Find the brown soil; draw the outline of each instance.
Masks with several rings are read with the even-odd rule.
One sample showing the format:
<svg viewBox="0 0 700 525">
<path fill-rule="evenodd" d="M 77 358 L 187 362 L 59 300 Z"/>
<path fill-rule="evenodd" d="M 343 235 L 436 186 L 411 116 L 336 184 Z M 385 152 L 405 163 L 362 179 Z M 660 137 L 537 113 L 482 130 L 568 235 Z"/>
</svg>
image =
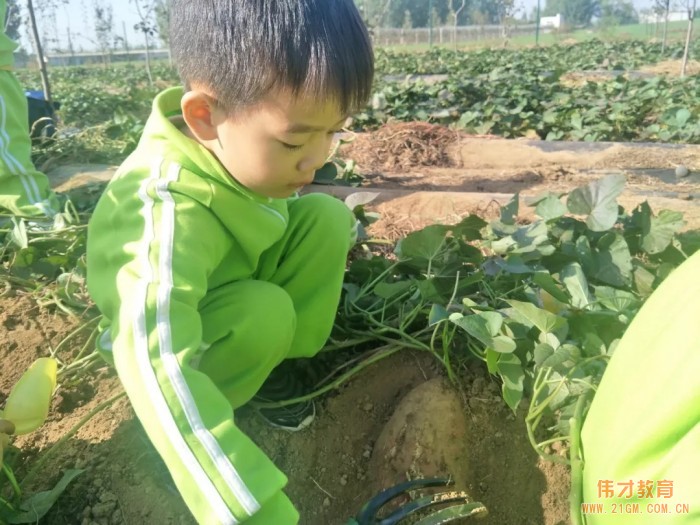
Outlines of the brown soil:
<svg viewBox="0 0 700 525">
<path fill-rule="evenodd" d="M 643 76 L 667 76 L 676 77 L 680 76 L 682 60 L 679 59 L 675 60 L 668 60 L 653 64 L 644 65 L 633 71 L 621 73 L 624 78 Z M 612 80 L 614 76 L 611 71 L 574 71 L 568 72 L 561 76 L 559 81 L 563 85 L 569 87 L 579 87 L 584 85 L 588 82 L 606 82 Z M 693 60 L 689 60 L 686 66 L 686 75 L 689 76 L 700 74 L 700 62 Z"/>
<path fill-rule="evenodd" d="M 680 74 L 682 64 L 682 60 L 678 59 L 679 60 L 669 60 L 650 65 L 640 67 L 640 71 L 657 75 L 679 76 Z M 696 75 L 700 74 L 700 62 L 696 60 L 689 60 L 686 67 L 686 75 Z"/>
<path fill-rule="evenodd" d="M 471 497 L 485 504 L 491 514 L 481 523 L 497 525 L 510 524 L 559 525 L 567 523 L 568 470 L 539 460 L 527 440 L 522 411 L 515 415 L 505 407 L 496 384 L 479 365 L 460 370 L 461 392 L 445 382 L 439 363 L 430 355 L 404 351 L 374 365 L 320 402 L 318 417 L 310 429 L 294 434 L 272 429 L 249 410 L 242 409 L 236 420 L 289 477 L 288 494 L 301 511 L 302 524 L 317 525 L 342 524 L 380 489 L 416 476 L 434 474 L 454 477 Z M 194 524 L 159 458 L 147 440 L 126 399 L 122 397 L 87 421 L 48 461 L 28 485 L 29 491 L 47 489 L 56 483 L 65 469 L 84 469 L 41 523 L 50 524 Z M 0 389 L 4 396 L 28 364 L 77 328 L 82 321 L 37 306 L 29 295 L 0 298 L 0 320 L 2 324 L 3 371 Z M 35 461 L 90 412 L 122 391 L 112 369 L 102 365 L 73 385 L 60 386 L 48 422 L 38 432 L 14 440 L 22 452 L 16 470 L 20 481 Z M 395 448 L 392 461 L 385 461 L 386 443 L 397 429 L 412 433 L 412 438 Z M 433 415 L 422 421 L 412 420 L 416 412 Z M 66 349 L 69 353 L 82 345 L 83 337 Z M 416 450 L 422 446 L 422 462 L 416 462 Z M 413 468 L 403 472 L 401 466 L 410 460 Z"/>
<path fill-rule="evenodd" d="M 395 241 L 407 232 L 435 222 L 455 223 L 472 212 L 490 218 L 497 216 L 499 204 L 506 204 L 516 192 L 521 194 L 521 215 L 523 219 L 533 219 L 533 209 L 524 205 L 525 198 L 549 191 L 564 193 L 609 174 L 623 174 L 628 178 L 625 190 L 618 202 L 627 209 L 632 209 L 643 201 L 648 201 L 654 211 L 669 209 L 683 212 L 688 228 L 700 228 L 700 145 L 677 146 L 660 144 L 608 143 L 557 143 L 529 140 L 512 140 L 458 135 L 456 140 L 443 143 L 443 158 L 448 158 L 441 165 L 400 167 L 400 161 L 405 152 L 399 151 L 393 159 L 386 159 L 386 152 L 370 148 L 388 133 L 381 128 L 375 132 L 360 134 L 357 140 L 363 147 L 358 165 L 366 180 L 362 190 L 379 192 L 379 196 L 369 208 L 380 213 L 381 219 L 372 226 L 372 234 Z M 322 187 L 310 190 L 329 192 L 343 197 L 359 189 Z M 356 151 L 350 144 L 340 149 L 341 157 L 357 160 Z M 691 174 L 681 179 L 675 178 L 676 166 L 686 166 Z M 395 167 L 378 170 L 373 167 L 382 165 Z"/>
<path fill-rule="evenodd" d="M 459 370 L 460 388 L 446 387 L 439 363 L 430 355 L 405 351 L 373 365 L 319 403 L 319 415 L 311 428 L 295 435 L 271 429 L 249 410 L 242 409 L 236 420 L 289 477 L 287 492 L 301 512 L 303 525 L 329 525 L 345 523 L 380 488 L 412 476 L 436 474 L 451 475 L 471 497 L 487 506 L 491 515 L 481 523 L 497 525 L 567 525 L 569 472 L 563 467 L 538 460 L 526 436 L 522 412 L 514 414 L 505 407 L 495 381 L 480 366 L 472 365 Z M 699 192 L 700 155 L 698 146 L 676 148 L 603 145 L 594 150 L 581 150 L 579 145 L 551 145 L 537 142 L 476 139 L 416 123 L 413 135 L 408 125 L 361 136 L 341 153 L 364 155 L 360 166 L 369 174 L 367 187 L 381 195 L 369 208 L 382 214 L 382 220 L 371 227 L 371 235 L 393 239 L 432 222 L 455 222 L 471 212 L 491 217 L 516 191 L 526 196 L 544 191 L 565 191 L 610 172 L 628 174 L 628 187 L 621 200 L 626 208 L 648 197 L 654 209 L 667 208 L 684 210 L 690 227 L 700 226 L 700 213 L 693 195 Z M 189 524 L 193 521 L 124 397 L 91 418 L 51 457 L 28 486 L 29 490 L 45 489 L 55 484 L 64 469 L 85 468 L 41 523 L 94 525 L 127 524 Z M 87 319 L 73 319 L 51 309 L 38 307 L 33 297 L 12 291 L 0 296 L 0 404 L 13 383 L 36 357 L 46 354 Z M 35 433 L 15 439 L 22 452 L 17 469 L 19 479 L 54 444 L 91 411 L 122 391 L 113 370 L 103 365 L 76 382 L 59 386 L 47 424 Z M 59 357 L 75 356 L 87 338 L 87 331 L 63 348 Z M 672 173 L 677 163 L 691 168 L 691 175 L 678 182 Z M 344 194 L 358 190 L 326 187 L 322 191 Z M 74 187 L 75 173 L 69 181 L 57 178 L 55 182 Z M 522 207 L 523 218 L 531 217 L 531 209 Z"/>
<path fill-rule="evenodd" d="M 383 126 L 371 134 L 360 133 L 355 136 L 355 140 L 345 146 L 344 154 L 355 161 L 366 172 L 381 170 L 409 169 L 418 166 L 449 166 L 454 165 L 454 159 L 447 154 L 447 146 L 459 140 L 459 133 L 443 126 L 420 122 L 395 122 Z"/>
</svg>

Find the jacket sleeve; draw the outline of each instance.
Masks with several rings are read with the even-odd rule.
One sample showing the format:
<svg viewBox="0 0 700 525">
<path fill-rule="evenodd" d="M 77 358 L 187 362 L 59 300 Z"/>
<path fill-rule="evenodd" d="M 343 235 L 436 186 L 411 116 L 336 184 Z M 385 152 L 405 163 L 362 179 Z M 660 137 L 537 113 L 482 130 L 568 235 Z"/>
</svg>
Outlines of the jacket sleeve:
<svg viewBox="0 0 700 525">
<path fill-rule="evenodd" d="M 122 254 L 112 256 L 119 268 L 111 274 L 95 267 L 101 263 L 109 267 L 109 257 L 101 258 L 98 239 L 87 255 L 96 257 L 91 264 L 95 274 L 89 284 L 97 297 L 105 294 L 99 290 L 99 276 L 114 276 L 116 284 L 104 283 L 104 287 L 118 297 L 109 307 L 109 298 L 102 298 L 107 311 L 113 308 L 112 331 L 115 366 L 136 413 L 151 440 L 166 464 L 183 498 L 197 521 L 204 524 L 295 524 L 299 515 L 282 491 L 287 479 L 250 439 L 235 426 L 231 405 L 210 379 L 190 365 L 202 346 L 202 321 L 197 308 L 207 289 L 207 278 L 224 256 L 227 244 L 224 228 L 207 208 L 195 200 L 171 191 L 177 183 L 180 168 L 177 164 L 163 165 L 155 163 L 149 177 L 141 182 L 130 213 L 119 213 L 117 227 L 114 213 L 100 213 L 99 205 L 89 235 L 109 237 L 113 232 L 130 231 L 130 239 L 112 240 L 113 245 L 123 246 Z M 125 199 L 129 193 L 116 191 L 106 199 Z"/>
</svg>

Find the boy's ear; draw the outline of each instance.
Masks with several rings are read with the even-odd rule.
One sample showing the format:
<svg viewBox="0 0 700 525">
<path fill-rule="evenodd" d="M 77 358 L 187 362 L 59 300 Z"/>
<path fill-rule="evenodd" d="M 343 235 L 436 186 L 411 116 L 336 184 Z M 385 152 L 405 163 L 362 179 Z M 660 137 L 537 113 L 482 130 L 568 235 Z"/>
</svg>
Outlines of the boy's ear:
<svg viewBox="0 0 700 525">
<path fill-rule="evenodd" d="M 185 92 L 181 101 L 181 106 L 183 117 L 187 125 L 197 140 L 203 143 L 216 140 L 218 138 L 214 112 L 216 110 L 213 99 L 208 95 L 202 91 L 196 90 Z"/>
</svg>

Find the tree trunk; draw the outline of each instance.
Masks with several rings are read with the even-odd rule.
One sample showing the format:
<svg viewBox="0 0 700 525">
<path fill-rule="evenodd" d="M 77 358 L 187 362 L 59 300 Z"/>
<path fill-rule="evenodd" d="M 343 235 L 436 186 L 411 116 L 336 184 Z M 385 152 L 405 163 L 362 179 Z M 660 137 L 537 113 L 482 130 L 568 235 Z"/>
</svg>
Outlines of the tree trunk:
<svg viewBox="0 0 700 525">
<path fill-rule="evenodd" d="M 664 15 L 664 26 L 662 40 L 662 46 L 661 53 L 663 54 L 665 51 L 667 41 L 668 23 L 669 14 L 670 6 L 670 0 L 667 0 Z"/>
<path fill-rule="evenodd" d="M 695 13 L 697 0 L 693 0 L 693 5 L 691 10 L 690 6 L 688 12 L 689 19 L 687 32 L 684 52 L 682 64 L 681 69 L 681 75 L 682 79 L 685 76 L 689 54 L 689 50 L 691 42 L 693 28 L 694 16 Z"/>
<path fill-rule="evenodd" d="M 30 20 L 30 24 L 32 33 L 39 67 L 41 76 L 45 100 L 47 101 L 50 107 L 52 107 L 52 97 L 48 73 L 45 61 L 37 26 L 36 21 L 33 4 L 33 0 L 27 0 L 27 4 Z"/>
<path fill-rule="evenodd" d="M 147 74 L 149 79 L 149 83 L 150 87 L 153 87 L 153 80 L 151 71 L 150 58 L 150 50 L 148 34 L 147 32 L 144 32 L 145 38 L 145 44 L 146 64 Z"/>
<path fill-rule="evenodd" d="M 130 51 L 128 43 L 128 42 L 125 22 L 122 22 L 123 34 L 123 41 L 124 47 L 126 54 L 126 58 L 127 62 L 131 62 Z"/>
<path fill-rule="evenodd" d="M 466 3 L 466 0 L 462 0 L 462 2 L 460 8 L 455 12 L 454 29 L 454 47 L 456 51 L 457 49 L 457 35 L 458 19 L 460 14 L 465 7 Z"/>
</svg>

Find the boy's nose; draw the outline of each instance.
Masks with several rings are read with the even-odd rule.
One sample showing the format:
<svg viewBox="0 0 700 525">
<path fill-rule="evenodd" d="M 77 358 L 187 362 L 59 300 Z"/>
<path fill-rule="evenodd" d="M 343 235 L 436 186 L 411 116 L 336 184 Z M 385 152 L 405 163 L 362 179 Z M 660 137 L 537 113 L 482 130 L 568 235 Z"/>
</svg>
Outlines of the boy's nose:
<svg viewBox="0 0 700 525">
<path fill-rule="evenodd" d="M 305 173 L 312 173 L 316 171 L 322 167 L 325 163 L 327 159 L 328 155 L 328 151 L 323 150 L 318 152 L 312 156 L 306 157 L 300 161 L 297 167 L 300 172 Z"/>
</svg>

